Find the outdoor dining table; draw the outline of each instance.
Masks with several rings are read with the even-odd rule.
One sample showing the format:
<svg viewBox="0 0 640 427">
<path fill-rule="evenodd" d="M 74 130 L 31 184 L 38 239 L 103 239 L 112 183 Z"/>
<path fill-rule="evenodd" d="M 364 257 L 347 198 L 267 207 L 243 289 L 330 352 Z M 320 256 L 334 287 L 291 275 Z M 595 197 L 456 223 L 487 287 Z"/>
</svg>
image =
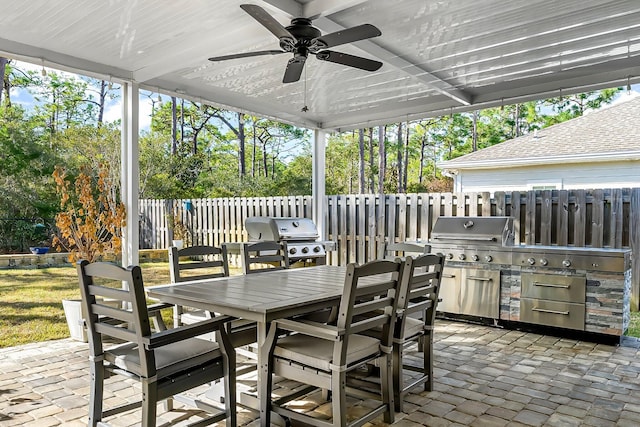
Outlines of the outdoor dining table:
<svg viewBox="0 0 640 427">
<path fill-rule="evenodd" d="M 342 294 L 346 268 L 339 266 L 324 265 L 312 267 L 299 268 L 217 278 L 182 282 L 174 284 L 155 286 L 147 288 L 148 296 L 163 302 L 196 308 L 257 322 L 257 342 L 259 351 L 257 355 L 258 373 L 258 391 L 262 381 L 265 381 L 267 373 L 265 355 L 261 351 L 267 335 L 271 321 L 308 313 L 337 304 Z M 262 413 L 266 406 L 268 396 L 257 396 L 260 400 L 261 420 L 265 420 Z"/>
</svg>

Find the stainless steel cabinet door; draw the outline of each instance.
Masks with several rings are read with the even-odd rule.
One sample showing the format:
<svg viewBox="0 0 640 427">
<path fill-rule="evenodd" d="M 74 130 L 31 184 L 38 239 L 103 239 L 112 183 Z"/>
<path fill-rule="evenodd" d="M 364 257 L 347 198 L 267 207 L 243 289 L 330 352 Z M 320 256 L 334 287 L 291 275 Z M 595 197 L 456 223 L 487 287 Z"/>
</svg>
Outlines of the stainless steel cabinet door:
<svg viewBox="0 0 640 427">
<path fill-rule="evenodd" d="M 463 272 L 460 293 L 460 310 L 461 314 L 498 319 L 499 315 L 500 281 L 500 271 L 473 269 L 465 269 Z"/>
</svg>

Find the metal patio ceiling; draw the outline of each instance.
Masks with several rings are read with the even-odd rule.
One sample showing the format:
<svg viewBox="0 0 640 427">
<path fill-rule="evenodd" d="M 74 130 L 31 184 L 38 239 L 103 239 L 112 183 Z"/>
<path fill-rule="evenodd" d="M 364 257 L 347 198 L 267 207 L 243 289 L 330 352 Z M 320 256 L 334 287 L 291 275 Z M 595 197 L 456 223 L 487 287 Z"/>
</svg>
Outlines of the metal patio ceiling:
<svg viewBox="0 0 640 427">
<path fill-rule="evenodd" d="M 226 0 L 138 0 L 28 1 L 0 0 L 0 55 L 107 79 L 135 81 L 143 88 L 284 121 L 304 127 L 330 130 L 349 129 L 444 114 L 640 82 L 640 2 L 636 0 L 394 0 L 244 0 L 261 6 L 285 26 L 296 16 L 315 17 L 313 24 L 325 33 L 366 23 L 378 26 L 383 36 L 335 48 L 339 51 L 382 61 L 382 69 L 372 73 L 309 58 L 300 82 L 282 84 L 283 72 L 290 55 L 263 56 L 212 63 L 206 59 L 211 56 L 278 48 L 278 39 L 239 7 L 241 2 Z"/>
</svg>

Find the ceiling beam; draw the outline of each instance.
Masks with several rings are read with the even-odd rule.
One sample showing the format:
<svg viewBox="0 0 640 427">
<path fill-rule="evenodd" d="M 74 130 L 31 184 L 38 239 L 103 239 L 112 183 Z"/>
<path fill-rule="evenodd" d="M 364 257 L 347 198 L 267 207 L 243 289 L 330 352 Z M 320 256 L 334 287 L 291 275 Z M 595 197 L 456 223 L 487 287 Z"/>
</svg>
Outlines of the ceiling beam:
<svg viewBox="0 0 640 427">
<path fill-rule="evenodd" d="M 303 6 L 303 17 L 311 17 L 315 19 L 320 16 L 327 16 L 358 5 L 368 0 L 313 0 Z"/>
<path fill-rule="evenodd" d="M 327 16 L 341 11 L 365 2 L 366 0 L 313 0 L 305 4 L 301 4 L 294 0 L 262 0 L 262 2 L 271 9 L 276 9 L 287 14 L 292 18 L 297 17 L 304 17 L 316 19 L 321 16 Z"/>
<path fill-rule="evenodd" d="M 99 79 L 117 81 L 117 80 L 128 81 L 132 80 L 132 75 L 129 71 L 88 60 L 32 45 L 25 44 L 2 38 L 0 38 L 0 55 L 5 55 L 10 58 L 42 66 L 46 66 Z"/>
<path fill-rule="evenodd" d="M 398 54 L 380 46 L 371 40 L 365 40 L 353 44 L 364 51 L 408 75 L 421 81 L 441 94 L 446 96 L 465 106 L 472 105 L 471 96 L 442 79 L 436 76 L 426 69 L 404 59 Z M 320 16 L 314 20 L 314 25 L 320 29 L 326 34 L 342 30 L 346 28 L 327 17 L 327 15 L 335 13 L 363 2 L 364 0 L 339 1 L 335 0 L 315 0 L 302 6 L 302 10 L 299 12 L 301 5 L 293 0 L 261 0 L 266 4 L 292 16 Z"/>
<path fill-rule="evenodd" d="M 452 85 L 446 81 L 436 76 L 426 69 L 410 62 L 402 58 L 399 54 L 381 46 L 370 39 L 352 43 L 365 52 L 375 57 L 410 76 L 419 80 L 431 87 L 439 93 L 448 97 L 463 105 L 467 106 L 472 104 L 472 100 L 470 95 Z M 333 32 L 341 30 L 345 28 L 326 17 L 321 17 L 313 22 L 318 28 L 322 28 L 326 32 Z"/>
</svg>

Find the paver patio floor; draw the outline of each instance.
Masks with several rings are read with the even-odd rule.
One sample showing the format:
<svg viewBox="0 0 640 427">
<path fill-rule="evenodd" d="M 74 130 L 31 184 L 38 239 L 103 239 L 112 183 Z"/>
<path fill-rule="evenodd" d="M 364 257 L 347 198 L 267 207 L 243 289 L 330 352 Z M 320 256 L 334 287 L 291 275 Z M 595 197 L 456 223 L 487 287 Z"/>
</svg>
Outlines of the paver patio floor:
<svg viewBox="0 0 640 427">
<path fill-rule="evenodd" d="M 625 340 L 620 347 L 578 340 L 445 320 L 436 320 L 434 391 L 426 392 L 417 389 L 408 395 L 403 413 L 396 414 L 396 426 L 640 426 L 640 346 L 635 339 Z M 0 426 L 86 426 L 89 389 L 87 344 L 68 339 L 0 349 Z M 158 425 L 181 426 L 199 419 L 200 412 L 178 406 L 177 410 L 166 412 L 160 405 Z M 106 388 L 107 404 L 128 400 L 138 392 L 128 380 L 112 378 Z M 140 423 L 138 411 L 133 411 L 110 421 L 112 426 L 134 426 Z M 258 425 L 257 413 L 239 408 L 240 425 Z M 381 419 L 372 425 L 384 425 Z"/>
</svg>

